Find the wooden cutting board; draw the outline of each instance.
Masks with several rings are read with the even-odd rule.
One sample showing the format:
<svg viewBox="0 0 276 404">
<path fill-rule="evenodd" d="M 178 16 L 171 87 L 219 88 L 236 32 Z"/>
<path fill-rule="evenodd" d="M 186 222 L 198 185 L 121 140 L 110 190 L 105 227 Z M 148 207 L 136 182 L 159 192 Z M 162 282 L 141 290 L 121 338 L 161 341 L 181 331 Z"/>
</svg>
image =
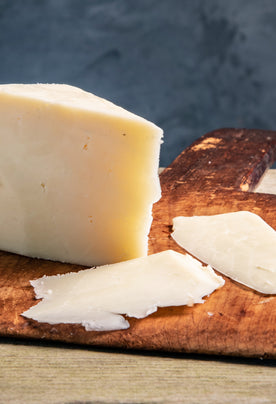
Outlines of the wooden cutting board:
<svg viewBox="0 0 276 404">
<path fill-rule="evenodd" d="M 163 308 L 145 319 L 130 319 L 130 326 L 129 330 L 106 332 L 88 332 L 78 325 L 49 325 L 26 319 L 19 314 L 37 302 L 28 280 L 43 276 L 80 270 L 84 267 L 28 258 L 13 254 L 0 252 L 0 335 L 24 338 L 43 339 L 73 343 L 130 349 L 163 350 L 168 351 L 276 358 L 276 296 L 268 296 L 260 294 L 225 277 L 226 282 L 224 287 L 214 292 L 204 303 L 189 307 L 175 307 Z M 276 159 L 276 132 L 256 130 L 232 129 L 221 129 L 205 135 L 190 146 L 161 174 L 162 198 L 154 207 L 153 214 L 154 218 L 149 240 L 149 253 L 154 253 L 169 249 L 184 252 L 171 238 L 172 218 L 179 215 L 208 215 L 240 210 L 248 210 L 259 215 L 276 230 L 276 195 L 251 193 L 264 172 Z"/>
</svg>

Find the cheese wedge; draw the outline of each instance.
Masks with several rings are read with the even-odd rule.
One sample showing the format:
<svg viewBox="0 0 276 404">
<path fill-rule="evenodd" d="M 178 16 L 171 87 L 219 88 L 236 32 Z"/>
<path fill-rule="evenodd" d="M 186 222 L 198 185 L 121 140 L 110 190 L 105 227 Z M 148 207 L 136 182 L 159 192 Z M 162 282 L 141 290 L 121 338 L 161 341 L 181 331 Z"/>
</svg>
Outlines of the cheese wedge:
<svg viewBox="0 0 276 404">
<path fill-rule="evenodd" d="M 81 323 L 87 331 L 104 331 L 129 328 L 129 323 L 121 314 L 138 318 L 143 318 L 156 311 L 157 307 L 187 305 L 192 305 L 196 303 L 204 303 L 202 297 L 208 295 L 224 284 L 224 279 L 215 274 L 211 267 L 202 266 L 200 262 L 188 255 L 184 255 L 171 250 L 167 250 L 150 256 L 78 272 L 40 278 L 31 282 L 36 294 L 36 298 L 43 300 L 22 314 L 24 316 L 42 322 L 53 324 L 60 323 Z"/>
<path fill-rule="evenodd" d="M 162 130 L 153 124 L 107 101 L 72 86 L 53 84 L 13 84 L 0 86 L 0 249 L 29 256 L 80 264 L 89 266 L 116 262 L 147 255 L 147 239 L 152 219 L 151 212 L 153 203 L 159 199 L 161 194 L 158 173 L 159 158 Z"/>
<path fill-rule="evenodd" d="M 210 216 L 178 217 L 173 219 L 173 230 L 172 237 L 179 245 L 199 259 L 236 281 L 265 294 L 276 294 L 276 232 L 262 219 L 258 215 L 245 211 L 234 212 Z"/>
</svg>

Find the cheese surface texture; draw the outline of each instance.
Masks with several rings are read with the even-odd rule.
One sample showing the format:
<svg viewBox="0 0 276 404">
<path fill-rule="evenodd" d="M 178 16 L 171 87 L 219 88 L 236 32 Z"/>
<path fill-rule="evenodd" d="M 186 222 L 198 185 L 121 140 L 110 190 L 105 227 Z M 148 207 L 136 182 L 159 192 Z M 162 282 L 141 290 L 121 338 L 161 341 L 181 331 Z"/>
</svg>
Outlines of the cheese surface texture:
<svg viewBox="0 0 276 404">
<path fill-rule="evenodd" d="M 147 251 L 147 239 L 152 219 L 151 212 L 152 206 L 161 196 L 158 174 L 159 158 L 162 130 L 153 124 L 109 102 L 75 87 L 56 84 L 12 84 L 0 85 L 0 249 L 29 256 L 80 264 L 89 266 L 111 263 L 146 255 Z"/>
<path fill-rule="evenodd" d="M 129 323 L 121 314 L 138 318 L 143 318 L 156 311 L 157 307 L 187 305 L 192 305 L 196 303 L 203 303 L 202 297 L 208 295 L 224 284 L 224 280 L 215 274 L 211 267 L 202 266 L 200 262 L 188 255 L 184 255 L 171 250 L 144 257 L 114 264 L 63 275 L 44 277 L 31 282 L 36 294 L 36 298 L 43 300 L 22 314 L 24 316 L 42 322 L 53 324 L 60 323 L 80 323 L 89 331 L 104 331 L 129 328 Z"/>
<path fill-rule="evenodd" d="M 210 216 L 179 217 L 173 218 L 173 231 L 172 236 L 177 243 L 186 250 L 202 261 L 210 265 L 215 269 L 240 283 L 241 283 L 262 293 L 269 294 L 276 294 L 276 231 L 257 215 L 246 211 L 235 212 Z"/>
</svg>

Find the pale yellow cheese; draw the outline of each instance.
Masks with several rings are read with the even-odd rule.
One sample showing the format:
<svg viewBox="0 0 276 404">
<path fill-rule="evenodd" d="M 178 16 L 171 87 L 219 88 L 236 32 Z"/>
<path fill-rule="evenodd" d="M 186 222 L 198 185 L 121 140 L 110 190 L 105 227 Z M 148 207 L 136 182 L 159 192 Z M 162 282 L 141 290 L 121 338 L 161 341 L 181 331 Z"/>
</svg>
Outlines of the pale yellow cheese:
<svg viewBox="0 0 276 404">
<path fill-rule="evenodd" d="M 258 184 L 254 190 L 254 192 L 261 193 L 265 193 L 272 194 L 276 195 L 276 169 L 270 169 L 266 171 L 261 180 Z"/>
<path fill-rule="evenodd" d="M 172 236 L 175 241 L 186 250 L 205 263 L 210 265 L 215 269 L 235 280 L 260 292 L 268 294 L 276 294 L 276 234 L 275 230 L 256 214 L 245 211 L 228 213 L 209 216 L 177 217 L 173 219 L 173 231 Z"/>
<path fill-rule="evenodd" d="M 0 249 L 30 256 L 81 264 L 89 266 L 115 262 L 147 255 L 147 239 L 152 219 L 151 212 L 153 203 L 159 199 L 161 194 L 158 173 L 159 158 L 162 130 L 153 124 L 107 101 L 72 86 L 54 84 L 12 85 L 0 85 Z"/>
<path fill-rule="evenodd" d="M 202 266 L 200 262 L 188 255 L 185 255 L 169 250 L 154 255 L 114 264 L 67 274 L 40 278 L 31 282 L 38 299 L 42 298 L 43 300 L 22 314 L 24 316 L 42 322 L 53 324 L 60 323 L 80 323 L 89 331 L 103 331 L 129 328 L 129 322 L 121 314 L 138 318 L 143 318 L 156 311 L 157 307 L 187 305 L 192 305 L 198 303 L 204 303 L 202 297 L 210 294 L 216 289 L 224 285 L 224 279 L 215 274 L 211 267 Z"/>
</svg>

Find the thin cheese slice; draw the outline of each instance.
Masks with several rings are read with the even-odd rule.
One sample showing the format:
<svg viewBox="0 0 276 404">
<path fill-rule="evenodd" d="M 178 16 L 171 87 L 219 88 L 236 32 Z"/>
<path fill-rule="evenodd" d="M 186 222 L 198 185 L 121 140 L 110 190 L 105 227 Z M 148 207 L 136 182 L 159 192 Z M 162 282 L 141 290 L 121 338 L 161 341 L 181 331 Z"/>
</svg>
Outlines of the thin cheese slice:
<svg viewBox="0 0 276 404">
<path fill-rule="evenodd" d="M 161 195 L 158 173 L 159 158 L 162 130 L 153 124 L 113 104 L 94 95 L 68 85 L 48 84 L 18 85 L 0 85 L 0 249 L 29 256 L 80 264 L 89 266 L 111 263 L 147 255 L 147 239 L 152 219 L 151 212 L 153 203 L 157 201 Z"/>
<path fill-rule="evenodd" d="M 157 307 L 187 305 L 192 305 L 196 303 L 203 303 L 202 297 L 208 295 L 224 284 L 224 280 L 215 274 L 211 267 L 202 266 L 200 262 L 188 255 L 183 255 L 174 251 L 168 250 L 167 251 L 145 257 L 114 264 L 63 275 L 44 277 L 31 282 L 36 294 L 36 298 L 43 300 L 22 314 L 24 316 L 42 322 L 53 324 L 60 323 L 80 323 L 89 331 L 93 330 L 98 331 L 124 329 L 129 327 L 129 323 L 121 314 L 138 318 L 143 318 L 156 311 Z"/>
<path fill-rule="evenodd" d="M 201 260 L 227 276 L 249 287 L 266 294 L 276 294 L 276 232 L 262 219 L 258 215 L 245 211 L 234 212 L 210 216 L 179 217 L 173 218 L 173 231 L 172 236 L 179 245 Z"/>
<path fill-rule="evenodd" d="M 261 193 L 265 193 L 272 194 L 276 195 L 276 169 L 270 169 L 266 171 L 261 180 L 258 184 L 256 188 L 255 187 L 254 192 Z"/>
</svg>

